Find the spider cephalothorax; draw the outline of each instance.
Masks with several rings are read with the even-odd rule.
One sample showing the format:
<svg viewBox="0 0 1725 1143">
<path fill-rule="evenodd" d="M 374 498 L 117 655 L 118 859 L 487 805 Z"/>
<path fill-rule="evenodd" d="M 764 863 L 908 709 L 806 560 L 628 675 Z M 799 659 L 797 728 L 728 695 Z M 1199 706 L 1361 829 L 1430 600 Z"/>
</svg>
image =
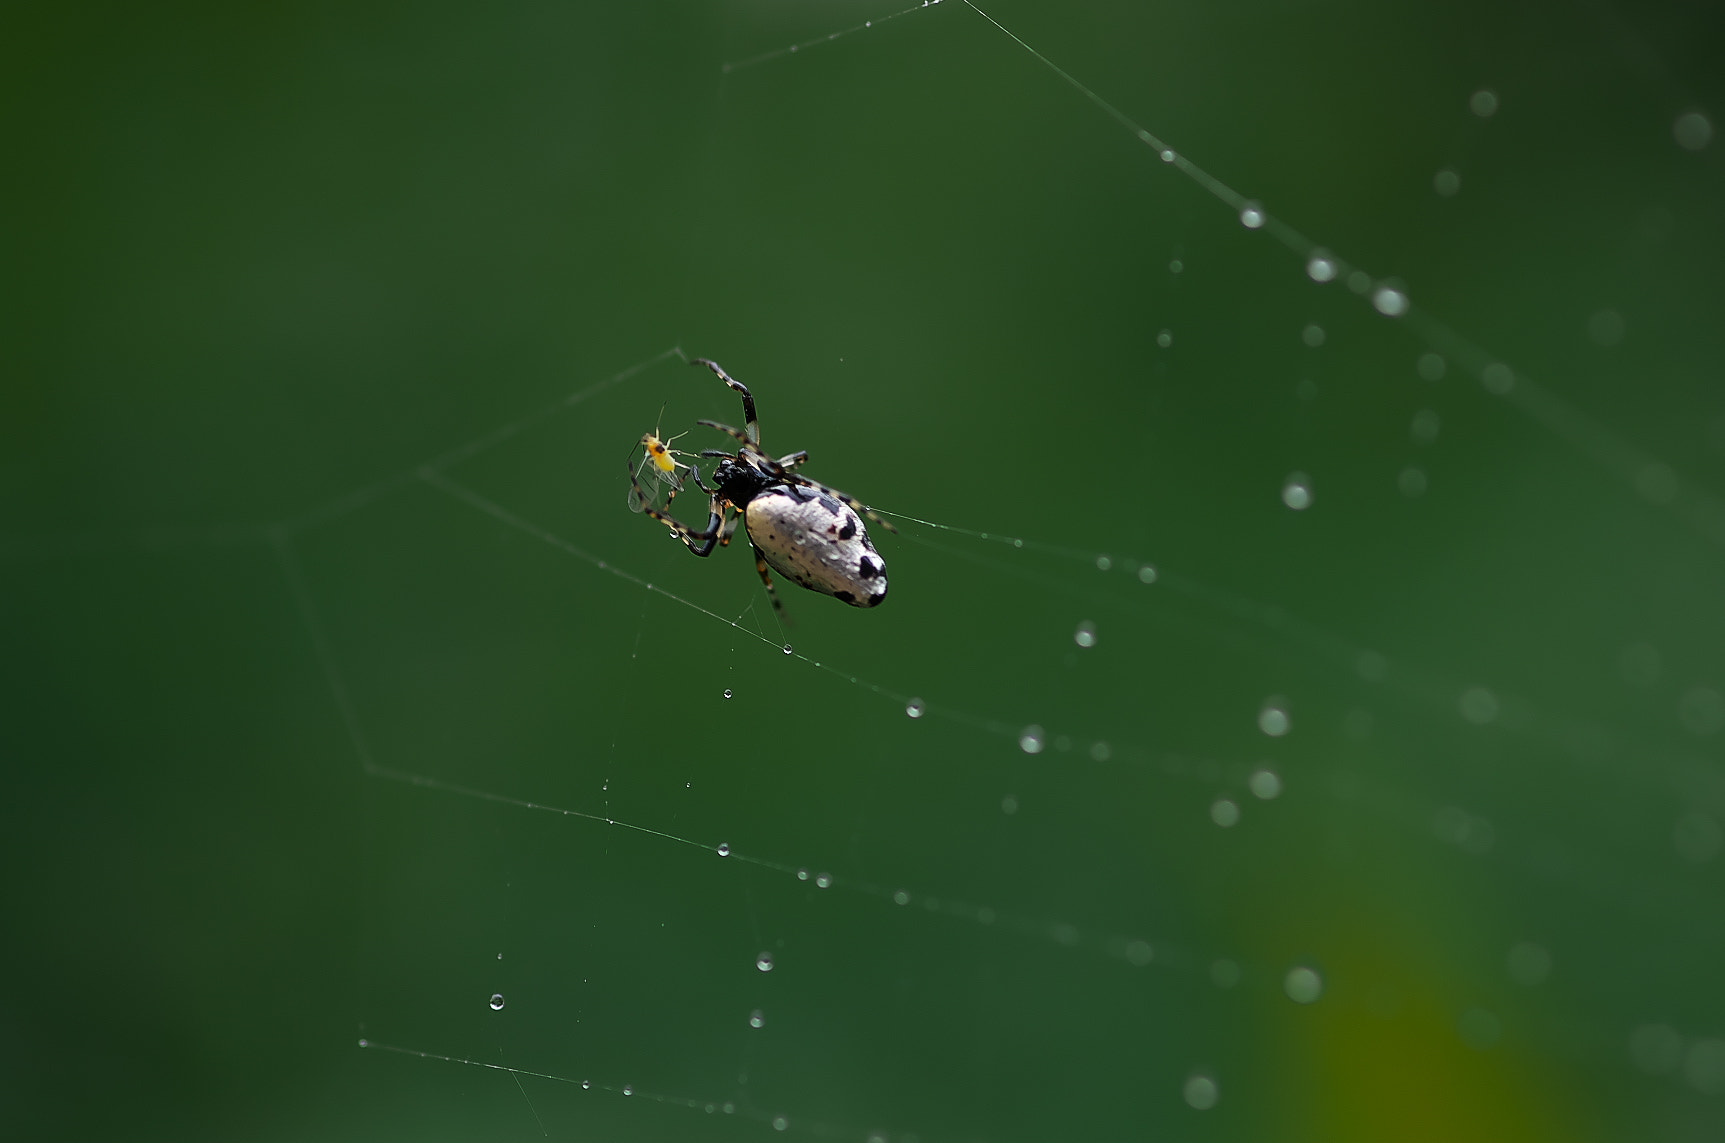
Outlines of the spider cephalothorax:
<svg viewBox="0 0 1725 1143">
<path fill-rule="evenodd" d="M 630 465 L 630 504 L 665 524 L 693 553 L 703 557 L 728 544 L 740 519 L 755 553 L 757 569 L 776 609 L 781 607 L 767 569 L 774 569 L 802 586 L 859 607 L 876 607 L 887 595 L 886 571 L 862 520 L 864 515 L 893 532 L 894 526 L 854 498 L 793 471 L 809 457 L 803 450 L 775 459 L 760 449 L 760 431 L 752 393 L 711 360 L 697 359 L 691 363 L 708 368 L 743 399 L 745 430 L 706 420 L 697 422 L 731 436 L 738 444 L 736 453 L 704 449 L 700 457 L 715 459 L 710 487 L 693 464 L 688 467 L 692 479 L 710 498 L 707 527 L 697 530 L 650 506 L 650 495 L 640 485 L 636 465 Z"/>
</svg>

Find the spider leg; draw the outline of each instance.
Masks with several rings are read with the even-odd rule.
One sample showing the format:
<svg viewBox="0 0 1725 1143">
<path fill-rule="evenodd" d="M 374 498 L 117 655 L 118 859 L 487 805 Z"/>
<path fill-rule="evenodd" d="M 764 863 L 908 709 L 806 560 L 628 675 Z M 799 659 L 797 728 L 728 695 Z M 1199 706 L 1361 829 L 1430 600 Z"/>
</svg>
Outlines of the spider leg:
<svg viewBox="0 0 1725 1143">
<path fill-rule="evenodd" d="M 745 434 L 732 427 L 713 420 L 701 419 L 696 422 L 700 425 L 713 428 L 730 436 L 746 446 L 753 446 L 758 443 Z M 713 450 L 705 450 L 702 455 L 706 455 Z"/>
<path fill-rule="evenodd" d="M 792 470 L 807 460 L 809 455 L 806 449 L 799 451 L 780 458 L 775 462 L 779 468 L 787 472 Z"/>
<path fill-rule="evenodd" d="M 703 366 L 709 369 L 734 391 L 740 394 L 745 412 L 746 441 L 750 443 L 758 443 L 760 439 L 760 430 L 754 400 L 749 390 L 741 383 L 732 378 L 715 362 L 709 359 L 700 358 L 690 361 L 692 365 Z"/>
<path fill-rule="evenodd" d="M 772 605 L 781 618 L 785 618 L 783 606 L 777 594 L 770 574 L 768 565 L 759 548 L 754 546 L 751 540 L 751 545 L 754 549 L 756 560 L 756 569 L 765 587 Z"/>
<path fill-rule="evenodd" d="M 639 502 L 643 513 L 662 523 L 697 556 L 708 557 L 720 541 L 722 531 L 728 540 L 728 532 L 724 527 L 723 511 L 728 505 L 717 492 L 712 492 L 709 508 L 709 519 L 704 530 L 696 530 L 651 505 L 651 498 L 639 484 L 634 466 L 630 465 L 628 469 L 631 485 L 630 507 Z M 700 482 L 697 472 L 697 481 L 706 490 L 705 484 Z"/>
<path fill-rule="evenodd" d="M 835 488 L 788 471 L 783 471 L 782 474 L 786 482 L 809 488 L 843 502 L 860 515 L 865 515 L 872 521 L 879 524 L 890 532 L 897 533 L 899 529 L 872 509 L 855 498 Z"/>
<path fill-rule="evenodd" d="M 743 518 L 742 511 L 737 511 L 725 520 L 719 531 L 718 542 L 720 546 L 728 546 L 739 523 Z"/>
</svg>

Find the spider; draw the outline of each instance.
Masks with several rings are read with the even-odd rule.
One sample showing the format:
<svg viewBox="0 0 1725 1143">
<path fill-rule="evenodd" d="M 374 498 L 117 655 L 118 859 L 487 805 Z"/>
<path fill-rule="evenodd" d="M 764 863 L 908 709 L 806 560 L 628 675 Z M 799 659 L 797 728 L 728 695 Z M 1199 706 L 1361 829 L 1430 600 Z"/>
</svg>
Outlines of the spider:
<svg viewBox="0 0 1725 1143">
<path fill-rule="evenodd" d="M 728 546 L 740 519 L 756 556 L 756 568 L 776 611 L 783 611 L 768 568 L 805 587 L 858 607 L 876 607 L 888 595 L 884 565 L 866 531 L 862 515 L 891 531 L 898 530 L 866 505 L 832 487 L 808 479 L 793 471 L 809 458 L 805 449 L 774 459 L 761 449 L 758 419 L 752 392 L 709 359 L 694 359 L 691 364 L 708 368 L 743 400 L 744 431 L 709 419 L 696 422 L 732 437 L 738 444 L 735 454 L 716 449 L 702 450 L 700 457 L 714 459 L 711 488 L 693 463 L 687 468 L 695 483 L 710 496 L 709 518 L 704 529 L 694 529 L 651 505 L 651 496 L 640 486 L 635 465 L 630 465 L 630 505 L 661 522 L 697 556 L 708 557 L 716 546 Z M 642 441 L 660 473 L 669 457 L 661 460 L 652 445 L 665 443 L 650 433 Z"/>
</svg>

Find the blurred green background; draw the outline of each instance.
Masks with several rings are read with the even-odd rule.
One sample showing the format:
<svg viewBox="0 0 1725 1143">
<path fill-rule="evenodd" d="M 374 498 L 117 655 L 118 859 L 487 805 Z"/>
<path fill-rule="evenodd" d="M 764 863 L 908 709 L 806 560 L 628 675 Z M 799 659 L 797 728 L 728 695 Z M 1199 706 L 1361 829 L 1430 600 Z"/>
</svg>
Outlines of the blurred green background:
<svg viewBox="0 0 1725 1143">
<path fill-rule="evenodd" d="M 0 1109 L 16 1139 L 724 1139 L 790 1136 L 866 1139 L 1716 1139 L 1725 1134 L 1725 669 L 1725 390 L 1725 233 L 1719 16 L 1704 5 L 1003 4 L 986 11 L 1185 157 L 1420 307 L 1392 321 L 1176 170 L 959 0 L 922 10 L 825 3 L 35 8 L 1 16 L 7 140 L 0 527 L 10 1002 L 0 1008 Z M 894 584 L 884 608 L 862 613 L 783 584 L 788 630 L 766 608 L 745 548 L 697 561 L 625 504 L 624 465 L 643 430 L 741 416 L 729 393 L 678 355 L 714 357 L 755 390 L 770 451 L 810 450 L 809 473 L 909 519 L 877 539 Z M 722 67 L 869 21 L 878 26 L 739 69 Z M 1509 395 L 1481 386 L 1482 360 L 1514 368 Z"/>
</svg>

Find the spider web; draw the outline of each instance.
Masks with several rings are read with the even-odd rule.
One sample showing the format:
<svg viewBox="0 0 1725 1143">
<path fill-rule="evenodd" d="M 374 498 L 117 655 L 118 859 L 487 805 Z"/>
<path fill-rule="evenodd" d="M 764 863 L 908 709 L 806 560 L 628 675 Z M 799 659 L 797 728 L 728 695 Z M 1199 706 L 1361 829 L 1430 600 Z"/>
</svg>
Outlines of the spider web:
<svg viewBox="0 0 1725 1143">
<path fill-rule="evenodd" d="M 243 521 L 68 535 L 23 513 L 7 550 L 22 600 L 80 602 L 92 618 L 69 629 L 14 621 L 52 701 L 17 713 L 69 758 L 114 756 L 125 739 L 66 716 L 68 694 L 132 712 L 165 702 L 164 772 L 192 774 L 196 816 L 246 854 L 233 779 L 184 761 L 209 742 L 301 795 L 255 816 L 331 867 L 341 924 L 320 936 L 277 863 L 240 860 L 226 899 L 265 902 L 211 943 L 281 951 L 252 961 L 340 996 L 287 1066 L 280 1019 L 237 1001 L 170 1038 L 159 1019 L 121 1020 L 147 1048 L 184 1041 L 146 1101 L 163 1133 L 218 1086 L 233 1126 L 285 1104 L 279 1132 L 403 1137 L 979 1139 L 1713 1138 L 1725 1121 L 1721 742 L 1722 407 L 1715 390 L 1719 177 L 1705 31 L 1679 10 L 1558 25 L 1537 14 L 1242 5 L 1177 12 L 1010 9 L 951 0 L 896 12 L 844 6 L 607 14 L 599 25 L 440 29 L 421 45 L 346 40 L 369 92 L 381 58 L 418 69 L 463 36 L 491 74 L 539 75 L 498 102 L 566 143 L 520 174 L 526 203 L 435 164 L 448 143 L 427 123 L 415 241 L 452 215 L 491 219 L 465 255 L 489 287 L 547 256 L 556 261 L 446 335 L 394 314 L 346 345 L 398 360 L 341 363 L 326 392 L 247 400 L 255 462 L 222 443 L 186 449 L 236 476 L 225 489 L 73 417 L 91 454 L 155 459 L 143 504 L 115 478 L 84 511 L 75 484 L 46 519 Z M 631 441 L 741 414 L 694 356 L 712 356 L 756 393 L 767 451 L 811 450 L 805 471 L 887 512 L 903 532 L 877 536 L 894 592 L 879 612 L 857 612 L 780 582 L 790 626 L 772 616 L 741 543 L 700 562 L 624 504 Z M 583 33 L 591 69 L 501 63 Z M 459 153 L 548 150 L 456 126 Z M 113 777 L 159 824 L 176 820 L 160 789 Z M 594 237 L 611 216 L 636 229 L 627 249 Z M 204 1044 L 239 1045 L 238 1066 L 201 1060 Z M 571 117 L 598 93 L 625 113 Z M 70 661 L 96 662 L 96 681 L 66 684 Z M 165 655 L 193 613 L 191 651 Z M 726 445 L 698 427 L 678 448 Z M 285 406 L 285 444 L 262 429 Z"/>
</svg>

